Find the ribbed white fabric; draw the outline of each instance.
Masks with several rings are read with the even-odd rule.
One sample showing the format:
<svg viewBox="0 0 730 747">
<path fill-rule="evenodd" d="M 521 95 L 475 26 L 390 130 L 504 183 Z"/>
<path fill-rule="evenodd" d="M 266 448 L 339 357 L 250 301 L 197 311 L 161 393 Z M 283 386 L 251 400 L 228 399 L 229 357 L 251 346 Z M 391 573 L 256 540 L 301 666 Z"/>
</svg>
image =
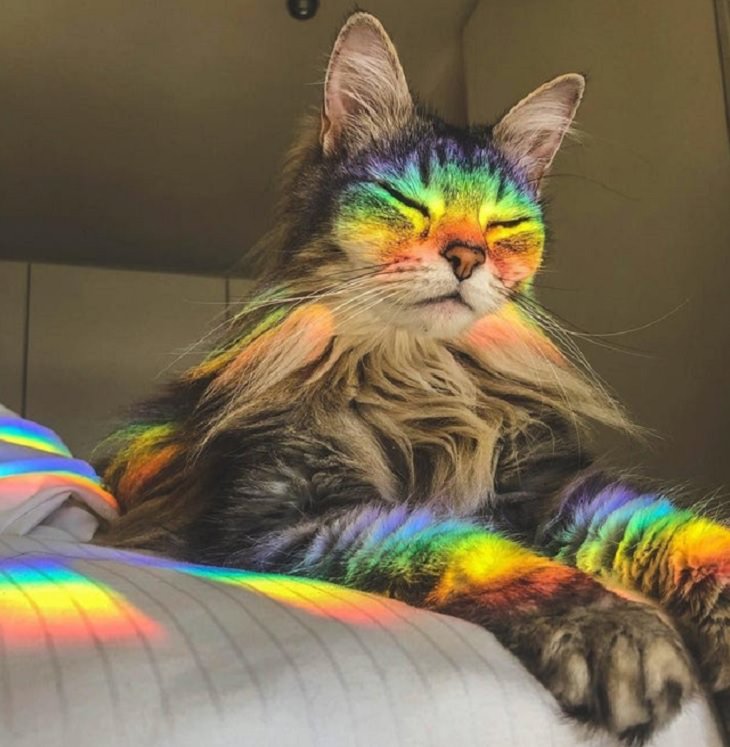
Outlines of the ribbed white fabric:
<svg viewBox="0 0 730 747">
<path fill-rule="evenodd" d="M 591 734 L 562 716 L 551 697 L 485 630 L 456 619 L 413 609 L 400 603 L 331 586 L 247 573 L 227 580 L 190 567 L 82 544 L 42 541 L 31 537 L 1 536 L 0 541 L 0 729 L 2 747 L 100 746 L 281 747 L 465 747 L 554 747 L 615 745 L 608 736 Z M 697 698 L 652 743 L 657 747 L 719 747 L 722 743 L 706 700 Z"/>
</svg>

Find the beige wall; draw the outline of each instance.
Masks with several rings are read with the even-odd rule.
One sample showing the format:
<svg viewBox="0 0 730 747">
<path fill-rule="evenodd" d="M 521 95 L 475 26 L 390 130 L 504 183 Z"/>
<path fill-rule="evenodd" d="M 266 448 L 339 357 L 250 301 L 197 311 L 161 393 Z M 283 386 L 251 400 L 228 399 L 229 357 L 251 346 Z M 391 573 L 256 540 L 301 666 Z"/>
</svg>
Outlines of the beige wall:
<svg viewBox="0 0 730 747">
<path fill-rule="evenodd" d="M 19 413 L 22 408 L 26 319 L 27 279 L 28 265 L 24 263 L 0 263 L 0 403 Z"/>
<path fill-rule="evenodd" d="M 3 0 L 0 4 L 0 223 L 0 259 L 218 274 L 224 274 L 271 225 L 273 203 L 283 157 L 305 112 L 321 107 L 323 72 L 337 29 L 354 5 L 353 0 L 325 0 L 314 19 L 303 23 L 289 17 L 284 0 L 244 0 L 240 2 L 92 0 Z M 369 0 L 367 8 L 380 16 L 396 41 L 412 86 L 430 103 L 452 119 L 464 120 L 460 33 L 477 0 Z"/>
<path fill-rule="evenodd" d="M 491 121 L 523 95 L 548 78 L 568 70 L 588 73 L 588 91 L 579 115 L 579 128 L 586 133 L 582 145 L 568 144 L 555 165 L 548 191 L 553 240 L 540 296 L 548 307 L 586 331 L 603 333 L 650 325 L 640 332 L 597 340 L 631 348 L 633 352 L 614 352 L 586 343 L 581 347 L 641 423 L 663 436 L 649 450 L 626 450 L 623 456 L 663 477 L 710 488 L 730 484 L 730 460 L 727 455 L 730 425 L 730 292 L 728 288 L 730 241 L 730 161 L 712 0 L 550 0 L 516 0 L 509 2 L 481 1 L 465 30 L 465 60 L 470 120 Z M 678 307 L 673 315 L 651 324 Z"/>
<path fill-rule="evenodd" d="M 106 435 L 127 406 L 153 392 L 172 373 L 188 367 L 203 356 L 210 346 L 203 336 L 226 316 L 226 297 L 244 296 L 250 283 L 244 280 L 227 281 L 221 278 L 110 270 L 39 264 L 30 265 L 27 350 L 25 346 L 26 279 L 27 265 L 0 262 L 0 402 L 20 412 L 25 371 L 26 415 L 57 430 L 75 454 L 87 457 L 96 443 Z"/>
</svg>

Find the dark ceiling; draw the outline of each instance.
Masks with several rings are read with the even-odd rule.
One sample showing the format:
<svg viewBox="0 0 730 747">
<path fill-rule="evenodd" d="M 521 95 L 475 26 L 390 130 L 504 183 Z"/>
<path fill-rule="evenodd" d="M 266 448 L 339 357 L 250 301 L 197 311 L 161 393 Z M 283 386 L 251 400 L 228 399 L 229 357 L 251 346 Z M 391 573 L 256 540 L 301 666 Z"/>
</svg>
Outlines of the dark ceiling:
<svg viewBox="0 0 730 747">
<path fill-rule="evenodd" d="M 0 7 L 0 259 L 18 259 L 210 273 L 226 272 L 269 226 L 278 167 L 301 113 L 317 103 L 328 51 L 339 24 L 353 4 L 338 0 L 323 0 L 316 18 L 302 23 L 288 16 L 284 0 L 201 1 L 197 0 L 5 0 Z M 374 1 L 367 6 L 382 18 L 396 40 L 413 87 L 453 119 L 464 118 L 460 33 L 476 0 Z"/>
</svg>

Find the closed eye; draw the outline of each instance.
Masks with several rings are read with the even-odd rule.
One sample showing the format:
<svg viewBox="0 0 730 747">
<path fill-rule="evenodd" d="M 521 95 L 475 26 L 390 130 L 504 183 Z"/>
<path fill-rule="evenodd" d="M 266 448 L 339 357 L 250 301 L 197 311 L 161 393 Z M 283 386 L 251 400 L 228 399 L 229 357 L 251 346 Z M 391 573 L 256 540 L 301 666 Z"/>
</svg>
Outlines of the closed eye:
<svg viewBox="0 0 730 747">
<path fill-rule="evenodd" d="M 492 228 L 496 227 L 509 228 L 514 227 L 530 220 L 530 217 L 526 216 L 504 221 L 493 221 L 488 223 L 487 228 Z"/>
<path fill-rule="evenodd" d="M 377 185 L 396 200 L 405 206 L 418 211 L 426 218 L 431 217 L 427 207 L 405 195 L 386 182 L 378 181 Z"/>
</svg>

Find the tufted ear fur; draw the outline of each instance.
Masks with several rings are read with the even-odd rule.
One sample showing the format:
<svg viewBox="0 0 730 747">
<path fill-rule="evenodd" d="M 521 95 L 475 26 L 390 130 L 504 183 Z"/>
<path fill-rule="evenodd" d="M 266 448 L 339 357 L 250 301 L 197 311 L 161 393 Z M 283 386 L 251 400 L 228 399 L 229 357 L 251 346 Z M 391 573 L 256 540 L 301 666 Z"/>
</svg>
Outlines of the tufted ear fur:
<svg viewBox="0 0 730 747">
<path fill-rule="evenodd" d="M 320 139 L 324 153 L 328 155 L 342 149 L 353 152 L 385 132 L 395 130 L 404 123 L 412 113 L 413 103 L 395 48 L 380 22 L 372 15 L 357 11 L 350 16 L 340 31 L 332 51 L 326 75 Z"/>
<path fill-rule="evenodd" d="M 571 125 L 583 94 L 586 80 L 580 74 L 565 74 L 542 85 L 513 107 L 493 129 L 494 142 L 509 160 L 523 172 L 534 186 L 535 192 L 539 192 L 541 179 L 550 166 L 565 135 Z"/>
</svg>

